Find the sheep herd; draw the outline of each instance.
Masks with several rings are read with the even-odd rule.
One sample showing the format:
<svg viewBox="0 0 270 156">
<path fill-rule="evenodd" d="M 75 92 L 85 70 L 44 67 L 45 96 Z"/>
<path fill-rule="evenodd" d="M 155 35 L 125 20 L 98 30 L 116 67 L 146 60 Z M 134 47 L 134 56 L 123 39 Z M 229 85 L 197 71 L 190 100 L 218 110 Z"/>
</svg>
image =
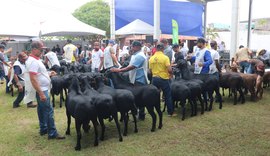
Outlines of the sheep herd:
<svg viewBox="0 0 270 156">
<path fill-rule="evenodd" d="M 132 115 L 134 123 L 134 133 L 138 132 L 136 115 L 139 108 L 146 108 L 152 119 L 151 132 L 156 131 L 157 117 L 158 114 L 158 128 L 161 129 L 163 125 L 162 121 L 161 100 L 160 91 L 154 86 L 150 84 L 146 85 L 134 85 L 126 81 L 123 74 L 107 71 L 104 73 L 92 73 L 87 69 L 92 69 L 86 65 L 72 65 L 62 64 L 60 74 L 51 78 L 52 87 L 51 91 L 53 107 L 55 104 L 55 95 L 60 95 L 60 107 L 62 107 L 62 102 L 65 102 L 67 121 L 66 135 L 70 135 L 71 115 L 75 120 L 75 124 L 77 136 L 77 142 L 74 150 L 81 150 L 81 128 L 87 133 L 90 128 L 89 123 L 92 122 L 95 134 L 94 141 L 94 145 L 98 146 L 98 140 L 104 140 L 105 127 L 104 123 L 104 119 L 114 120 L 116 126 L 118 131 L 119 141 L 123 141 L 122 133 L 120 127 L 119 120 L 124 123 L 123 135 L 126 136 L 128 132 L 129 113 Z M 186 60 L 178 62 L 177 67 L 180 77 L 176 77 L 171 83 L 171 92 L 173 103 L 176 104 L 180 103 L 182 114 L 182 120 L 185 120 L 186 108 L 186 103 L 190 104 L 191 108 L 191 116 L 196 116 L 198 108 L 197 103 L 201 108 L 201 115 L 206 111 L 211 111 L 215 100 L 219 103 L 219 109 L 222 109 L 222 97 L 220 93 L 220 88 L 229 89 L 230 96 L 233 95 L 234 100 L 234 104 L 245 102 L 245 94 L 249 92 L 253 101 L 257 99 L 255 91 L 256 75 L 250 74 L 242 74 L 231 72 L 222 73 L 218 80 L 216 76 L 207 74 L 203 75 L 194 75 L 192 71 L 188 66 Z M 268 85 L 270 74 L 266 71 L 265 86 Z M 97 127 L 99 124 L 101 128 L 101 134 L 99 139 Z M 114 88 L 107 86 L 110 82 L 109 79 L 113 82 Z M 118 112 L 122 115 L 118 119 Z M 166 107 L 164 105 L 164 112 Z M 216 96 L 214 98 L 214 92 Z M 238 92 L 240 96 L 237 96 Z"/>
</svg>

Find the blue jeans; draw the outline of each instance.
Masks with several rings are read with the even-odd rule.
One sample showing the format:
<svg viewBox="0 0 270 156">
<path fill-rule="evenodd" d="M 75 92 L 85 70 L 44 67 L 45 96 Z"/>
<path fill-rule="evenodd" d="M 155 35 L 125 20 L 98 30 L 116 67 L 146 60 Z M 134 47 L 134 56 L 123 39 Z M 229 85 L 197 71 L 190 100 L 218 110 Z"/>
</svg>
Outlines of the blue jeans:
<svg viewBox="0 0 270 156">
<path fill-rule="evenodd" d="M 167 106 L 167 110 L 168 114 L 172 114 L 174 111 L 174 104 L 173 106 L 171 95 L 170 80 L 160 78 L 156 77 L 153 77 L 152 80 L 152 84 L 157 87 L 157 88 L 162 90 L 165 98 L 165 103 Z"/>
<path fill-rule="evenodd" d="M 242 73 L 246 72 L 246 73 L 250 74 L 249 71 L 250 73 L 249 67 L 250 69 L 250 63 L 246 61 L 243 61 L 239 63 L 240 67 L 241 67 L 241 71 Z"/>
<path fill-rule="evenodd" d="M 50 102 L 50 97 L 48 93 L 48 91 L 43 91 L 46 97 L 46 101 L 44 102 L 41 101 L 39 96 L 37 92 L 36 96 L 38 104 L 37 109 L 37 110 L 39 121 L 40 130 L 40 134 L 44 134 L 48 133 L 49 138 L 50 137 L 54 137 L 58 135 L 55 125 L 54 120 L 54 111 Z"/>
</svg>

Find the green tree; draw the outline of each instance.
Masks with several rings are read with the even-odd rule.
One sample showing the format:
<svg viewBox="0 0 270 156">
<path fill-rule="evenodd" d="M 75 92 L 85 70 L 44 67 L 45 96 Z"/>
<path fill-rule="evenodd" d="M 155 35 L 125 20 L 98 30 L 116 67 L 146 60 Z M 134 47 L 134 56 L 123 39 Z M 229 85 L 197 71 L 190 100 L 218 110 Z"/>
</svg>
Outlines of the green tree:
<svg viewBox="0 0 270 156">
<path fill-rule="evenodd" d="M 89 2 L 82 6 L 78 9 L 77 8 L 73 14 L 76 18 L 83 22 L 100 29 L 106 31 L 106 36 L 108 37 L 110 33 L 110 7 L 108 3 L 107 3 L 103 0 L 94 0 L 90 2 Z M 103 38 L 103 36 L 95 35 L 93 36 L 89 36 L 88 39 L 93 41 L 94 40 Z"/>
<path fill-rule="evenodd" d="M 206 36 L 207 39 L 210 40 L 216 40 L 214 39 L 219 38 L 219 34 L 217 32 L 216 33 L 214 28 L 207 27 Z"/>
</svg>

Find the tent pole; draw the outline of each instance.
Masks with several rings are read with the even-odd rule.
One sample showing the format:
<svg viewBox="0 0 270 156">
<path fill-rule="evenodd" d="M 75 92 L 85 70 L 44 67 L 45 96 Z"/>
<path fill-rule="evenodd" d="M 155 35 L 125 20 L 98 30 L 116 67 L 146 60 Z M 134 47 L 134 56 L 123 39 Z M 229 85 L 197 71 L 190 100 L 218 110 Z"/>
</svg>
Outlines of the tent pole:
<svg viewBox="0 0 270 156">
<path fill-rule="evenodd" d="M 111 0 L 110 11 L 110 37 L 111 39 L 115 39 L 115 0 Z"/>
<path fill-rule="evenodd" d="M 253 1 L 254 0 L 249 0 L 249 10 L 248 23 L 248 27 L 247 42 L 247 47 L 250 48 L 250 42 L 251 34 L 251 30 L 252 16 L 252 7 L 253 3 L 252 5 Z"/>
<path fill-rule="evenodd" d="M 239 40 L 238 30 L 239 24 L 239 0 L 232 0 L 232 12 L 231 17 L 232 15 L 231 26 L 231 36 L 230 53 L 230 61 L 234 56 L 235 52 L 236 52 Z"/>
<path fill-rule="evenodd" d="M 207 2 L 205 2 L 204 5 L 204 38 L 206 38 L 207 32 Z"/>
<path fill-rule="evenodd" d="M 160 0 L 154 0 L 154 34 L 153 39 L 155 39 L 159 40 L 160 38 Z"/>
</svg>

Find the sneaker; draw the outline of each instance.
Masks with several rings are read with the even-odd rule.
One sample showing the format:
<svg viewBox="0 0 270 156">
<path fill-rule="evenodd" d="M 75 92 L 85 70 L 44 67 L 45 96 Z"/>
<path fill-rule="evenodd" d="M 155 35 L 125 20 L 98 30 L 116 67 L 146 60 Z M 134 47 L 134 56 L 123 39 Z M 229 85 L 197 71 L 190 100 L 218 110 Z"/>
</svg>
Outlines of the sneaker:
<svg viewBox="0 0 270 156">
<path fill-rule="evenodd" d="M 168 114 L 168 117 L 174 117 L 178 115 L 175 113 L 171 113 L 173 114 Z"/>
<path fill-rule="evenodd" d="M 54 137 L 48 137 L 49 140 L 54 139 L 58 140 L 62 140 L 65 139 L 65 136 L 62 136 L 58 134 Z"/>
<path fill-rule="evenodd" d="M 27 103 L 27 108 L 34 108 L 38 106 L 32 103 L 28 104 Z"/>
</svg>

